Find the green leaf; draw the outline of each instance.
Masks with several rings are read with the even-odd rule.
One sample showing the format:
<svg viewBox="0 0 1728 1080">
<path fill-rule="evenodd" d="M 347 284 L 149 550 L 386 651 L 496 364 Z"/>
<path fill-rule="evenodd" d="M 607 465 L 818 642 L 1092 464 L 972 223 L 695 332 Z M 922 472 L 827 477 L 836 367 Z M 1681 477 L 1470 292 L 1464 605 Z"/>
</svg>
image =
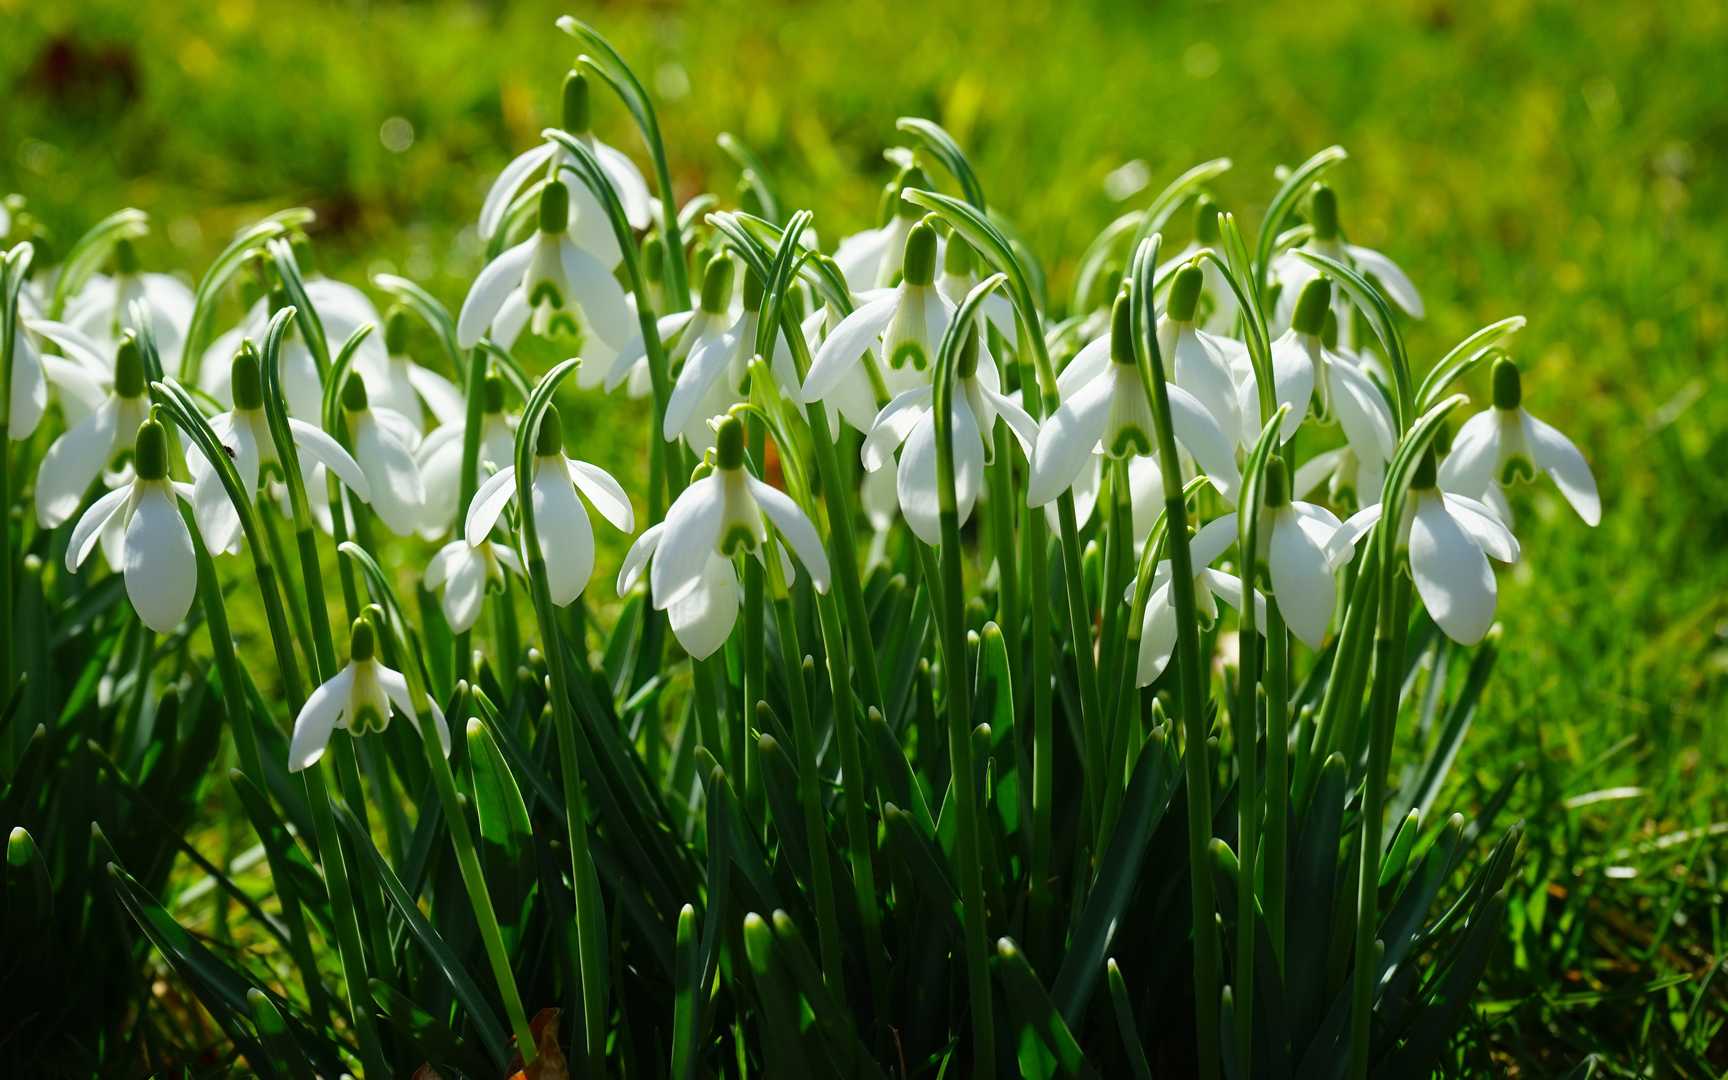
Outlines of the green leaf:
<svg viewBox="0 0 1728 1080">
<path fill-rule="evenodd" d="M 1095 1076 L 1069 1026 L 1057 1009 L 1017 945 L 1008 937 L 998 939 L 991 966 L 1005 990 L 1011 1019 L 1019 1029 L 1020 1061 L 1023 1075 L 1048 1076 Z"/>
<path fill-rule="evenodd" d="M 510 860 L 522 859 L 533 840 L 533 830 L 522 795 L 503 755 L 485 723 L 476 717 L 467 722 L 466 731 L 473 782 L 475 806 L 482 838 L 502 848 Z"/>
<path fill-rule="evenodd" d="M 253 1022 L 271 1069 L 278 1074 L 302 1080 L 314 1080 L 316 1073 L 292 1041 L 285 1018 L 271 998 L 260 990 L 254 988 L 247 991 L 246 998 L 251 1010 Z"/>
<path fill-rule="evenodd" d="M 424 1009 L 394 987 L 375 977 L 368 985 L 379 1012 L 397 1033 L 424 1058 L 425 1062 L 434 1066 L 454 1068 L 469 1076 L 487 1076 L 495 1071 L 484 1058 L 452 1031 L 445 1022 Z"/>
</svg>

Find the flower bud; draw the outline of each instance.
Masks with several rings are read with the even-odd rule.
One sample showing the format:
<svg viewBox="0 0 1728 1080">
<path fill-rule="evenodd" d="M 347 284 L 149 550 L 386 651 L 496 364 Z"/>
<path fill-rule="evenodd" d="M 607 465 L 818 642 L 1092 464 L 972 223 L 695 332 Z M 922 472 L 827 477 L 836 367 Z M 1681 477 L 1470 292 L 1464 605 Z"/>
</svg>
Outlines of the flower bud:
<svg viewBox="0 0 1728 1080">
<path fill-rule="evenodd" d="M 119 275 L 136 275 L 140 269 L 140 265 L 135 248 L 130 239 L 122 238 L 116 242 L 113 250 L 115 273 Z"/>
<path fill-rule="evenodd" d="M 1515 362 L 1505 357 L 1500 357 L 1495 362 L 1492 369 L 1492 399 L 1494 407 L 1501 410 L 1518 410 L 1521 406 L 1521 374 Z"/>
<path fill-rule="evenodd" d="M 1290 501 L 1290 484 L 1288 468 L 1282 458 L 1274 456 L 1267 460 L 1263 477 L 1263 504 L 1268 509 L 1277 509 L 1288 505 Z"/>
<path fill-rule="evenodd" d="M 1171 289 L 1167 305 L 1167 314 L 1172 321 L 1179 323 L 1190 323 L 1194 321 L 1204 279 L 1203 271 L 1197 262 L 1190 262 L 1177 270 Z"/>
<path fill-rule="evenodd" d="M 744 462 L 744 430 L 742 422 L 736 415 L 727 414 L 715 427 L 716 443 L 715 462 L 717 468 L 724 470 L 735 470 L 741 468 Z"/>
<path fill-rule="evenodd" d="M 725 313 L 732 290 L 735 270 L 731 258 L 722 253 L 711 258 L 704 269 L 701 296 L 702 311 L 717 315 Z"/>
<path fill-rule="evenodd" d="M 406 308 L 398 304 L 390 307 L 386 314 L 384 336 L 387 353 L 393 356 L 404 355 L 406 352 L 409 324 Z"/>
<path fill-rule="evenodd" d="M 352 412 L 359 412 L 368 409 L 368 396 L 363 379 L 359 373 L 351 373 L 343 387 L 342 402 L 345 408 Z"/>
<path fill-rule="evenodd" d="M 1112 307 L 1111 320 L 1111 356 L 1113 361 L 1118 364 L 1133 366 L 1135 362 L 1132 322 L 1132 309 L 1129 291 L 1125 287 L 1117 296 Z"/>
<path fill-rule="evenodd" d="M 494 372 L 489 371 L 485 377 L 483 384 L 483 407 L 485 412 L 489 414 L 498 414 L 503 412 L 505 393 L 504 380 Z"/>
<path fill-rule="evenodd" d="M 911 165 L 901 170 L 892 186 L 894 209 L 896 215 L 903 218 L 915 218 L 921 216 L 924 212 L 922 208 L 904 199 L 903 194 L 909 188 L 928 189 L 929 179 L 923 170 L 918 165 Z"/>
<path fill-rule="evenodd" d="M 145 376 L 142 355 L 134 334 L 128 330 L 121 340 L 116 353 L 114 387 L 117 395 L 124 398 L 136 398 L 144 393 Z"/>
<path fill-rule="evenodd" d="M 1332 285 L 1326 277 L 1315 277 L 1306 284 L 1298 298 L 1292 320 L 1292 328 L 1298 333 L 1312 337 L 1322 333 L 1326 314 L 1330 306 Z"/>
<path fill-rule="evenodd" d="M 263 407 L 263 395 L 259 357 L 251 342 L 247 340 L 243 342 L 233 359 L 231 369 L 231 392 L 235 408 L 242 410 L 255 410 Z"/>
<path fill-rule="evenodd" d="M 544 233 L 556 234 L 567 230 L 569 222 L 569 192 L 563 182 L 558 180 L 551 180 L 541 189 L 539 207 L 539 230 Z"/>
<path fill-rule="evenodd" d="M 748 312 L 755 313 L 760 311 L 762 304 L 765 285 L 754 271 L 747 269 L 744 271 L 743 294 L 743 307 Z"/>
<path fill-rule="evenodd" d="M 350 659 L 354 662 L 366 662 L 374 659 L 376 652 L 376 632 L 371 621 L 363 616 L 354 620 L 351 631 Z"/>
<path fill-rule="evenodd" d="M 1433 448 L 1425 450 L 1415 469 L 1410 484 L 1411 491 L 1431 489 L 1437 485 L 1437 465 L 1436 458 Z"/>
<path fill-rule="evenodd" d="M 578 135 L 588 133 L 591 128 L 591 107 L 587 80 L 582 73 L 573 69 L 566 74 L 562 89 L 562 128 L 567 132 Z"/>
<path fill-rule="evenodd" d="M 1218 222 L 1219 207 L 1210 196 L 1202 195 L 1196 202 L 1195 234 L 1197 242 L 1203 245 L 1214 245 L 1220 240 L 1220 232 Z"/>
<path fill-rule="evenodd" d="M 657 285 L 663 282 L 665 267 L 664 245 L 659 233 L 650 233 L 644 239 L 641 246 L 640 265 L 645 278 L 651 284 Z"/>
<path fill-rule="evenodd" d="M 957 361 L 957 376 L 962 379 L 970 379 L 976 376 L 980 358 L 979 333 L 975 322 L 967 331 Z"/>
<path fill-rule="evenodd" d="M 168 474 L 168 466 L 166 432 L 162 424 L 152 417 L 144 421 L 139 428 L 134 443 L 134 468 L 138 479 L 142 481 L 164 480 Z"/>
<path fill-rule="evenodd" d="M 1319 183 L 1314 186 L 1310 199 L 1310 218 L 1316 240 L 1329 241 L 1336 239 L 1339 233 L 1339 223 L 1336 194 L 1327 184 Z"/>
<path fill-rule="evenodd" d="M 563 435 L 561 418 L 558 408 L 554 405 L 548 405 L 542 415 L 536 437 L 536 454 L 541 457 L 561 456 L 563 452 Z"/>
<path fill-rule="evenodd" d="M 974 272 L 976 263 L 971 245 L 956 231 L 950 233 L 944 250 L 943 261 L 944 274 L 952 277 L 969 278 Z"/>
<path fill-rule="evenodd" d="M 934 280 L 937 235 L 930 220 L 927 216 L 909 230 L 905 245 L 902 275 L 905 284 L 915 286 L 929 286 Z"/>
</svg>

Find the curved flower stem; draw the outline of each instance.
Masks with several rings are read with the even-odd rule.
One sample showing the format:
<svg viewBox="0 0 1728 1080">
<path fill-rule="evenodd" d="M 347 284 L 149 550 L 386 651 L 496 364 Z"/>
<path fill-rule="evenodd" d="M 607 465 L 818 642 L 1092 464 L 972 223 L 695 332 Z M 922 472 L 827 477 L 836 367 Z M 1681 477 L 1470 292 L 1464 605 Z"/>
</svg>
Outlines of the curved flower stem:
<svg viewBox="0 0 1728 1080">
<path fill-rule="evenodd" d="M 1100 671 L 1108 675 L 1133 669 L 1122 647 L 1127 639 L 1122 620 L 1127 613 L 1123 601 L 1133 568 L 1133 540 L 1127 459 L 1110 461 L 1109 520 L 1105 538 L 1103 591 L 1101 598 L 1102 626 Z M 1098 768 L 1102 785 L 1096 849 L 1101 852 L 1106 848 L 1126 783 L 1127 730 L 1131 720 L 1122 714 L 1121 702 L 1132 695 L 1121 691 L 1124 680 L 1112 677 L 1100 684 L 1101 693 L 1108 692 L 1099 715 Z"/>
<path fill-rule="evenodd" d="M 459 496 L 452 528 L 455 535 L 462 535 L 466 514 L 479 483 L 481 431 L 484 421 L 486 375 L 488 360 L 485 350 L 477 347 L 470 351 L 466 383 L 466 394 L 462 452 L 459 483 Z M 471 650 L 469 646 L 471 631 L 465 630 L 455 635 L 454 650 L 454 669 L 457 680 L 470 677 Z M 504 652 L 503 656 L 513 663 L 515 659 L 515 652 Z M 498 603 L 509 603 L 507 591 Z"/>
<path fill-rule="evenodd" d="M 1263 907 L 1274 954 L 1280 970 L 1285 952 L 1285 924 L 1288 836 L 1288 810 L 1290 799 L 1289 720 L 1289 634 L 1274 596 L 1268 604 L 1266 635 L 1267 641 L 1265 679 L 1267 702 L 1266 722 L 1267 736 L 1265 792 L 1264 885 Z"/>
<path fill-rule="evenodd" d="M 0 647 L 0 687 L 11 687 L 15 684 L 14 652 L 15 648 L 12 534 L 10 519 L 11 495 L 11 448 L 10 419 L 15 353 L 20 315 L 19 295 L 33 252 L 31 245 L 23 244 L 7 253 L 0 263 L 0 508 L 4 508 L 5 516 L 0 522 L 0 635 L 5 641 Z"/>
</svg>

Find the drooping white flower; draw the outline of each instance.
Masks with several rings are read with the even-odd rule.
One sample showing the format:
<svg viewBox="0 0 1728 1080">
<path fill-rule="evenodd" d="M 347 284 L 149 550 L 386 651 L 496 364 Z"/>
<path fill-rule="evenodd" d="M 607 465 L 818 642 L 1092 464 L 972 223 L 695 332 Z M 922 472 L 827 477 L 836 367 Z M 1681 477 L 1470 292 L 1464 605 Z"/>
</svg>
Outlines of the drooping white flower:
<svg viewBox="0 0 1728 1080">
<path fill-rule="evenodd" d="M 394 307 L 384 318 L 384 350 L 363 350 L 356 355 L 352 369 L 363 375 L 374 403 L 406 417 L 419 429 L 424 430 L 428 410 L 439 425 L 460 422 L 466 412 L 462 392 L 447 378 L 415 362 L 407 351 L 408 315 L 401 307 Z"/>
<path fill-rule="evenodd" d="M 1463 646 L 1479 643 L 1492 625 L 1497 602 L 1497 583 L 1486 557 L 1507 563 L 1516 561 L 1520 550 L 1516 539 L 1488 506 L 1473 498 L 1440 489 L 1431 453 L 1418 466 L 1405 501 L 1395 540 L 1395 551 L 1407 555 L 1411 574 L 1426 609 L 1443 632 Z M 1382 516 L 1383 506 L 1378 504 L 1363 509 L 1346 521 L 1340 533 L 1340 543 L 1354 546 Z"/>
<path fill-rule="evenodd" d="M 1323 507 L 1291 499 L 1289 474 L 1282 460 L 1275 457 L 1267 463 L 1263 482 L 1264 500 L 1257 533 L 1258 559 L 1266 565 L 1274 595 L 1288 627 L 1310 648 L 1318 649 L 1323 642 L 1335 608 L 1337 571 L 1348 562 L 1352 548 L 1337 517 Z M 1234 533 L 1238 529 L 1236 513 L 1228 513 L 1208 524 L 1207 528 Z"/>
<path fill-rule="evenodd" d="M 42 459 L 35 490 L 35 504 L 38 523 L 45 529 L 55 528 L 72 518 L 90 485 L 114 457 L 131 446 L 141 423 L 148 417 L 143 360 L 135 340 L 129 334 L 121 342 L 117 352 L 113 382 L 103 403 L 56 438 Z"/>
<path fill-rule="evenodd" d="M 1298 497 L 1308 496 L 1325 483 L 1327 499 L 1335 505 L 1367 506 L 1379 501 L 1384 483 L 1386 467 L 1390 464 L 1375 451 L 1360 454 L 1355 446 L 1348 444 L 1322 452 L 1305 461 L 1296 469 L 1292 491 Z"/>
<path fill-rule="evenodd" d="M 1440 482 L 1451 491 L 1484 499 L 1505 485 L 1534 479 L 1538 469 L 1547 472 L 1565 498 L 1588 526 L 1598 525 L 1602 508 L 1595 478 L 1580 450 L 1557 429 L 1531 415 L 1522 405 L 1521 375 L 1514 361 L 1500 357 L 1494 364 L 1492 406 L 1463 423 L 1439 472 Z M 1509 512 L 1501 518 L 1510 524 Z"/>
<path fill-rule="evenodd" d="M 107 400 L 113 373 L 111 363 L 103 356 L 100 346 L 66 324 L 34 317 L 22 291 L 14 341 L 12 382 L 8 410 L 8 437 L 17 442 L 32 436 L 48 407 L 50 384 L 62 390 L 61 401 L 68 424 L 78 424 Z M 45 355 L 37 339 L 58 345 L 65 356 Z"/>
<path fill-rule="evenodd" d="M 1197 256 L 1206 248 L 1216 249 L 1220 240 L 1218 221 L 1219 207 L 1210 197 L 1202 196 L 1195 203 L 1195 238 L 1156 268 L 1155 277 L 1160 280 L 1184 264 L 1197 261 L 1202 274 L 1202 285 L 1199 296 L 1199 326 L 1212 335 L 1227 335 L 1233 331 L 1240 306 L 1219 265 L 1210 260 L 1197 260 Z"/>
<path fill-rule="evenodd" d="M 68 572 L 77 572 L 116 518 L 124 527 L 121 555 L 122 571 L 127 594 L 142 623 L 158 633 L 170 633 L 181 623 L 190 607 L 197 588 L 197 565 L 191 538 L 175 501 L 176 497 L 191 501 L 191 487 L 169 480 L 166 433 L 159 422 L 147 418 L 136 431 L 133 480 L 96 500 L 77 522 L 70 537 L 65 561 Z"/>
<path fill-rule="evenodd" d="M 1224 340 L 1198 327 L 1199 303 L 1205 283 L 1205 274 L 1200 264 L 1191 262 L 1175 271 L 1164 314 L 1157 322 L 1159 347 L 1173 383 L 1196 397 L 1211 413 L 1218 426 L 1228 434 L 1242 428 L 1237 384 L 1229 362 L 1230 351 Z"/>
<path fill-rule="evenodd" d="M 742 599 L 742 592 L 733 560 L 714 550 L 706 555 L 695 585 L 687 589 L 681 597 L 666 607 L 670 626 L 676 638 L 689 655 L 698 660 L 705 659 L 724 645 L 734 627 Z M 617 591 L 621 597 L 635 587 L 658 553 L 668 524 L 663 520 L 644 531 L 626 554 L 617 581 Z M 794 580 L 795 570 L 784 549 L 780 549 L 781 568 L 787 582 Z"/>
<path fill-rule="evenodd" d="M 234 404 L 230 411 L 211 417 L 209 425 L 229 456 L 248 501 L 257 497 L 261 475 L 267 467 L 281 465 L 265 414 L 258 354 L 245 343 L 232 360 L 229 383 Z M 197 521 L 207 547 L 215 553 L 239 551 L 241 520 L 216 469 L 195 446 L 188 446 L 186 461 L 193 483 L 193 504 Z M 372 488 L 361 467 L 348 452 L 322 429 L 295 417 L 287 418 L 303 480 L 309 492 L 322 491 L 316 480 L 323 468 L 332 471 L 363 503 L 372 501 Z M 323 502 L 321 498 L 313 497 L 314 506 Z"/>
<path fill-rule="evenodd" d="M 416 457 L 426 496 L 420 533 L 427 539 L 436 539 L 449 531 L 457 513 L 460 495 L 466 427 L 465 416 L 434 429 L 420 445 Z M 514 420 L 504 412 L 504 383 L 498 375 L 489 373 L 484 381 L 478 463 L 482 476 L 509 465 L 514 461 Z"/>
<path fill-rule="evenodd" d="M 1110 333 L 1083 347 L 1057 379 L 1061 405 L 1042 423 L 1032 457 L 1027 505 L 1037 507 L 1055 500 L 1081 477 L 1096 452 L 1115 459 L 1151 455 L 1154 451 L 1153 411 L 1134 359 L 1129 301 L 1123 294 L 1113 307 Z M 1173 435 L 1220 490 L 1230 497 L 1239 481 L 1234 444 L 1200 400 L 1178 385 L 1167 385 Z"/>
<path fill-rule="evenodd" d="M 126 330 L 139 331 L 132 309 L 134 301 L 143 302 L 165 374 L 177 375 L 181 367 L 183 346 L 194 308 L 194 293 L 185 283 L 168 274 L 142 272 L 132 241 L 123 239 L 115 243 L 113 276 L 94 275 L 67 305 L 63 321 L 101 345 L 104 352 L 112 356 Z"/>
<path fill-rule="evenodd" d="M 415 454 L 421 440 L 418 430 L 409 419 L 390 409 L 371 406 L 363 375 L 351 371 L 343 388 L 343 406 L 354 450 L 353 458 L 364 475 L 371 494 L 370 505 L 387 527 L 398 536 L 412 535 L 424 520 L 425 489 Z"/>
<path fill-rule="evenodd" d="M 433 556 L 423 576 L 424 587 L 434 590 L 442 589 L 441 608 L 452 631 L 460 633 L 470 630 L 478 620 L 488 588 L 495 583 L 502 587 L 505 568 L 521 576 L 523 570 L 517 554 L 506 546 L 487 540 L 478 545 L 469 544 L 465 538 L 458 538 L 445 545 Z"/>
<path fill-rule="evenodd" d="M 1211 568 L 1211 564 L 1236 541 L 1237 527 L 1234 515 L 1226 515 L 1201 528 L 1189 542 L 1197 614 L 1209 625 L 1217 618 L 1216 598 L 1220 598 L 1240 609 L 1242 602 L 1242 581 L 1236 576 Z M 1172 582 L 1172 562 L 1166 559 L 1157 563 L 1144 615 L 1137 664 L 1136 685 L 1144 687 L 1154 682 L 1167 666 L 1176 645 L 1178 625 Z M 1265 598 L 1255 591 L 1256 628 L 1264 635 L 1266 621 Z M 1132 604 L 1135 588 L 1131 584 L 1124 603 Z"/>
<path fill-rule="evenodd" d="M 392 706 L 420 733 L 420 721 L 404 675 L 384 665 L 377 657 L 375 634 L 371 622 L 363 617 L 352 625 L 350 662 L 310 694 L 296 718 L 289 748 L 289 771 L 298 772 L 319 762 L 335 730 L 346 730 L 355 737 L 371 732 L 383 732 L 390 722 Z M 446 721 L 437 703 L 429 698 L 428 707 L 443 753 L 448 756 L 452 745 Z"/>
<path fill-rule="evenodd" d="M 642 173 L 625 154 L 595 138 L 591 130 L 589 90 L 585 76 L 574 70 L 567 73 L 563 87 L 562 129 L 590 148 L 617 196 L 632 229 L 642 230 L 651 226 L 654 204 Z M 548 181 L 562 181 L 561 172 L 572 160 L 570 152 L 550 138 L 512 160 L 499 175 L 484 199 L 479 220 L 479 234 L 487 242 L 503 227 L 512 202 L 529 178 L 544 167 Z M 608 215 L 585 184 L 577 183 L 573 195 L 568 230 L 571 241 L 611 271 L 623 258 Z"/>
<path fill-rule="evenodd" d="M 929 382 L 940 342 L 954 313 L 954 305 L 934 286 L 938 243 L 935 229 L 927 220 L 914 225 L 907 236 L 902 279 L 898 286 L 862 295 L 860 305 L 834 328 L 818 351 L 805 378 L 802 393 L 804 403 L 829 402 L 840 408 L 847 421 L 857 425 L 857 417 L 845 406 L 852 396 L 844 390 L 863 368 L 863 357 L 880 347 L 883 378 L 890 396 Z"/>
<path fill-rule="evenodd" d="M 581 595 L 592 574 L 595 558 L 594 538 L 583 496 L 615 527 L 626 533 L 633 531 L 634 513 L 627 496 L 612 475 L 587 462 L 564 457 L 561 419 L 556 407 L 548 406 L 539 424 L 531 484 L 534 516 L 552 602 L 563 607 Z M 480 486 L 469 506 L 464 529 L 467 544 L 477 546 L 484 542 L 517 492 L 514 465 L 506 465 Z"/>
<path fill-rule="evenodd" d="M 906 188 L 929 188 L 929 181 L 922 169 L 914 165 L 904 168 L 884 190 L 885 205 L 881 219 L 886 218 L 885 224 L 848 236 L 839 242 L 834 258 L 851 291 L 858 293 L 891 286 L 902 271 L 905 246 L 910 232 L 925 211 L 901 197 Z"/>
<path fill-rule="evenodd" d="M 656 336 L 664 345 L 669 373 L 681 371 L 697 348 L 713 348 L 723 339 L 734 318 L 730 309 L 736 265 L 729 256 L 716 256 L 704 266 L 698 303 L 690 309 L 661 316 L 656 323 Z M 652 387 L 646 340 L 639 332 L 618 351 L 609 368 L 584 363 L 577 373 L 578 384 L 590 387 L 603 383 L 607 393 L 626 383 L 630 398 L 645 398 L 652 392 Z"/>
<path fill-rule="evenodd" d="M 900 509 L 916 536 L 930 547 L 940 543 L 936 415 L 933 386 L 920 386 L 901 392 L 880 411 L 863 443 L 861 455 L 865 468 L 872 473 L 885 468 L 899 448 L 896 491 Z M 960 524 L 967 522 L 983 487 L 985 466 L 994 448 L 993 431 L 998 416 L 1006 422 L 1028 456 L 1038 436 L 1037 425 L 1015 400 L 1001 394 L 995 362 L 979 343 L 976 331 L 968 334 L 956 367 L 951 405 L 955 495 Z"/>
<path fill-rule="evenodd" d="M 1306 282 L 1298 302 L 1291 327 L 1271 345 L 1275 401 L 1290 406 L 1279 433 L 1283 442 L 1292 439 L 1311 407 L 1322 424 L 1336 419 L 1360 457 L 1374 456 L 1389 462 L 1397 444 L 1391 414 L 1383 395 L 1360 369 L 1345 355 L 1328 346 L 1324 338 L 1328 306 L 1333 290 L 1330 280 L 1318 276 Z M 1239 403 L 1244 418 L 1243 437 L 1245 444 L 1258 438 L 1261 421 L 1257 383 L 1250 377 L 1239 385 Z"/>
<path fill-rule="evenodd" d="M 1412 317 L 1422 318 L 1426 313 L 1421 297 L 1405 272 L 1381 252 L 1346 242 L 1340 229 L 1336 193 L 1326 184 L 1316 184 L 1310 198 L 1310 223 L 1314 232 L 1303 248 L 1331 258 L 1375 278 L 1389 299 Z M 1286 252 L 1274 260 L 1272 273 L 1280 288 L 1275 309 L 1275 320 L 1278 325 L 1292 326 L 1298 300 L 1305 286 L 1320 273 L 1315 267 L 1293 252 Z M 1329 299 L 1344 347 L 1352 347 L 1353 322 L 1350 299 L 1340 290 Z"/>
<path fill-rule="evenodd" d="M 467 295 L 458 318 L 458 345 L 471 349 L 486 335 L 507 349 L 526 327 L 542 338 L 557 332 L 582 335 L 584 355 L 590 365 L 609 368 L 618 348 L 631 337 L 632 308 L 609 267 L 572 241 L 569 234 L 569 189 L 562 181 L 551 180 L 541 189 L 537 233 L 498 256 L 481 271 Z"/>
</svg>

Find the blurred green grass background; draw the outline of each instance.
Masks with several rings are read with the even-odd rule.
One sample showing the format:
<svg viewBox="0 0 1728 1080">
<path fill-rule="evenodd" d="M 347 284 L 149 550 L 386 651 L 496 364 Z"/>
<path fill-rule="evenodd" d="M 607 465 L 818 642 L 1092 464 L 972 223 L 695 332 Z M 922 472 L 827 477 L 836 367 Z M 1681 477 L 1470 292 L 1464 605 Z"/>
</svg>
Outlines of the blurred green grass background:
<svg viewBox="0 0 1728 1080">
<path fill-rule="evenodd" d="M 1724 676 L 1728 669 L 1728 217 L 1722 213 L 1728 152 L 1728 7 L 1716 0 L 1647 4 L 1420 0 L 1368 5 L 923 2 L 903 5 L 713 1 L 571 8 L 609 36 L 655 93 L 681 199 L 709 189 L 731 202 L 737 176 L 713 136 L 731 130 L 760 153 L 790 206 L 810 206 L 826 243 L 868 223 L 887 172 L 880 155 L 899 114 L 932 116 L 965 145 L 990 195 L 1049 268 L 1059 297 L 1089 237 L 1127 206 L 1106 194 L 1104 176 L 1131 159 L 1146 163 L 1151 193 L 1193 162 L 1226 154 L 1237 163 L 1214 192 L 1251 224 L 1274 187 L 1272 170 L 1337 141 L 1353 156 L 1335 175 L 1351 236 L 1399 259 L 1424 292 L 1430 318 L 1407 328 L 1414 358 L 1426 365 L 1476 325 L 1517 312 L 1531 320 L 1513 347 L 1526 372 L 1526 404 L 1574 437 L 1594 464 L 1605 497 L 1603 526 L 1587 531 L 1548 488 L 1526 490 L 1518 505 L 1526 560 L 1503 576 L 1501 665 L 1458 767 L 1457 804 L 1466 810 L 1520 774 L 1510 810 L 1530 823 L 1512 934 L 1476 1023 L 1510 1066 L 1541 1076 L 1598 1049 L 1618 1069 L 1699 1050 L 1724 1013 L 1722 875 L 1728 820 Z M 315 207 L 321 269 L 359 283 L 380 269 L 411 275 L 456 307 L 481 260 L 472 222 L 494 172 L 556 118 L 558 83 L 575 49 L 552 25 L 558 5 L 83 1 L 59 6 L 0 0 L 0 191 L 22 191 L 61 245 L 122 204 L 148 209 L 157 224 L 145 260 L 196 276 L 237 227 L 288 204 Z M 583 456 L 640 476 L 641 413 L 605 401 L 576 424 Z M 600 135 L 645 161 L 622 107 L 607 99 L 596 115 Z"/>
</svg>

